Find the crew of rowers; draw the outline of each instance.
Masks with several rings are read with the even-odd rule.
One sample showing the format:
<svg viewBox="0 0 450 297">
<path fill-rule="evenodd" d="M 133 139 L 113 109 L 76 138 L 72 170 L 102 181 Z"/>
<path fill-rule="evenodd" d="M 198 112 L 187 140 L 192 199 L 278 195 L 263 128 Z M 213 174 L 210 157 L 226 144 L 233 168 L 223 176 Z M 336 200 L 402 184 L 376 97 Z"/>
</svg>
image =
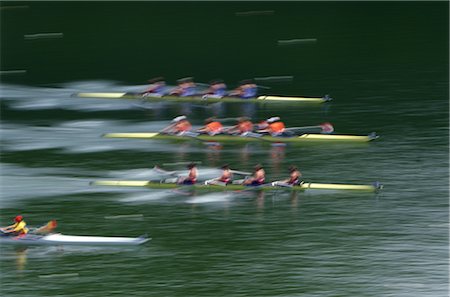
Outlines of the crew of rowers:
<svg viewBox="0 0 450 297">
<path fill-rule="evenodd" d="M 257 124 L 253 124 L 248 117 L 241 117 L 237 119 L 237 125 L 225 128 L 220 122 L 213 118 L 209 118 L 205 120 L 205 125 L 195 131 L 192 131 L 192 126 L 185 115 L 179 116 L 173 119 L 170 125 L 163 129 L 160 133 L 179 135 L 187 135 L 196 133 L 207 134 L 212 136 L 219 134 L 237 135 L 246 136 L 252 136 L 257 137 L 262 135 L 256 133 L 268 134 L 275 136 L 291 136 L 286 130 L 285 124 L 281 121 L 280 117 L 272 117 Z"/>
<path fill-rule="evenodd" d="M 144 96 L 161 97 L 166 95 L 183 97 L 194 96 L 201 96 L 205 98 L 211 97 L 212 98 L 221 98 L 225 96 L 232 97 L 236 97 L 246 99 L 257 97 L 258 87 L 251 79 L 242 80 L 236 89 L 228 91 L 226 85 L 223 80 L 219 79 L 213 80 L 209 83 L 207 90 L 203 91 L 199 90 L 196 84 L 191 77 L 184 78 L 177 81 L 177 87 L 173 88 L 167 86 L 163 77 L 158 77 L 148 81 L 151 85 L 141 94 Z"/>
<path fill-rule="evenodd" d="M 225 186 L 229 184 L 239 184 L 247 186 L 261 186 L 265 184 L 265 173 L 264 168 L 261 164 L 257 164 L 254 168 L 253 174 L 245 179 L 237 180 L 233 181 L 233 170 L 231 170 L 228 164 L 221 167 L 222 171 L 221 176 L 204 182 L 205 185 L 220 185 Z M 301 180 L 302 175 L 295 165 L 288 168 L 289 174 L 289 178 L 283 180 L 270 183 L 271 186 L 283 186 L 290 187 L 300 185 L 304 182 Z M 198 171 L 195 163 L 191 163 L 187 166 L 188 172 L 187 176 L 178 178 L 177 183 L 181 185 L 192 185 L 196 184 L 198 177 Z"/>
</svg>

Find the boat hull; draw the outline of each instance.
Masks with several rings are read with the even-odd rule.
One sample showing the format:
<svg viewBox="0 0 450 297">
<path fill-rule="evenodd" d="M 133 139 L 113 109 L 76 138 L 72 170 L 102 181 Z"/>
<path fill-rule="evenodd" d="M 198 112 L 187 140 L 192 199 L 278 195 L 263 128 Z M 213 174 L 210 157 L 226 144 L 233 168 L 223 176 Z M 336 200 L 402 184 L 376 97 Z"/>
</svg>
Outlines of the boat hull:
<svg viewBox="0 0 450 297">
<path fill-rule="evenodd" d="M 217 185 L 210 185 L 198 184 L 187 186 L 171 183 L 163 183 L 151 181 L 143 181 L 121 180 L 123 181 L 115 180 L 104 180 L 100 181 L 95 181 L 91 182 L 91 185 L 100 186 L 134 187 L 144 187 L 154 189 L 172 189 L 182 187 L 197 189 L 201 190 L 220 191 L 258 190 L 267 191 L 281 190 L 285 189 L 295 191 L 302 191 L 315 189 L 316 190 L 336 190 L 359 191 L 375 192 L 382 188 L 381 184 L 376 183 L 372 185 L 337 184 L 319 183 L 304 183 L 300 185 L 290 187 L 267 184 L 260 186 L 253 187 L 251 186 L 246 186 L 238 184 L 230 184 L 225 186 Z"/>
<path fill-rule="evenodd" d="M 160 97 L 144 96 L 134 93 L 105 93 L 92 92 L 88 93 L 76 93 L 72 95 L 73 97 L 86 98 L 111 99 L 140 99 L 148 101 L 186 102 L 205 103 L 227 102 L 232 103 L 268 103 L 272 102 L 285 103 L 324 103 L 332 100 L 329 96 L 320 97 L 291 97 L 285 96 L 265 95 L 254 98 L 246 99 L 235 97 L 227 97 L 217 98 L 213 97 L 191 96 L 184 97 L 174 96 L 164 96 Z"/>
<path fill-rule="evenodd" d="M 209 135 L 185 136 L 162 134 L 154 132 L 149 133 L 107 133 L 102 136 L 106 138 L 117 138 L 140 139 L 174 140 L 186 141 L 193 140 L 212 142 L 260 142 L 283 143 L 319 142 L 329 141 L 346 142 L 368 142 L 376 139 L 379 137 L 373 133 L 366 136 L 362 135 L 348 135 L 326 134 L 303 134 L 298 136 L 288 137 L 275 137 L 267 135 L 259 137 L 236 136 L 223 134 L 214 135 L 214 136 Z"/>
<path fill-rule="evenodd" d="M 110 237 L 88 236 L 78 236 L 58 234 L 52 234 L 44 236 L 30 234 L 25 235 L 27 236 L 19 237 L 0 236 L 0 244 L 28 245 L 59 245 L 98 246 L 102 246 L 106 245 L 111 246 L 122 246 L 124 245 L 129 246 L 140 245 L 145 243 L 150 239 L 145 236 L 135 238 L 121 237 Z"/>
</svg>

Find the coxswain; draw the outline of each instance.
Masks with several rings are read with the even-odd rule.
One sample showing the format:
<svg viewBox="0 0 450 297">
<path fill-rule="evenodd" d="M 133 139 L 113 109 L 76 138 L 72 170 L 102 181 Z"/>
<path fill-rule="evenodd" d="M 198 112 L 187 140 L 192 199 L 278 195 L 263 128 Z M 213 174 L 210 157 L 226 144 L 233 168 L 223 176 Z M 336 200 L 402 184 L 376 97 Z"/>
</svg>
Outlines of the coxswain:
<svg viewBox="0 0 450 297">
<path fill-rule="evenodd" d="M 232 91 L 231 91 L 229 95 L 239 97 L 245 99 L 255 98 L 257 96 L 258 86 L 250 79 L 246 79 L 248 80 L 244 80 L 239 83 L 239 87 Z"/>
<path fill-rule="evenodd" d="M 254 168 L 254 172 L 253 176 L 244 180 L 243 184 L 249 186 L 259 186 L 264 184 L 265 180 L 265 172 L 262 165 L 261 164 L 257 164 Z"/>
<path fill-rule="evenodd" d="M 173 119 L 171 124 L 167 127 L 162 130 L 161 133 L 170 134 L 176 134 L 180 135 L 184 133 L 186 133 L 190 131 L 192 127 L 191 123 L 188 121 L 186 116 L 182 115 L 177 117 Z"/>
<path fill-rule="evenodd" d="M 263 133 L 268 133 L 272 135 L 273 136 L 282 136 L 285 131 L 285 124 L 281 121 L 280 117 L 272 117 L 266 120 L 266 121 L 268 125 L 265 129 L 259 130 L 256 132 Z"/>
<path fill-rule="evenodd" d="M 192 77 L 188 77 L 186 78 L 182 78 L 177 81 L 178 85 L 178 86 L 168 94 L 182 97 L 198 95 L 197 94 L 197 88 L 195 83 L 194 82 Z"/>
<path fill-rule="evenodd" d="M 188 176 L 186 177 L 181 177 L 177 180 L 177 184 L 188 185 L 192 185 L 196 183 L 198 175 L 198 171 L 195 163 L 191 163 L 187 166 L 188 172 Z"/>
<path fill-rule="evenodd" d="M 168 92 L 165 81 L 163 77 L 157 77 L 149 80 L 148 81 L 150 84 L 146 91 L 143 92 L 142 95 L 145 96 L 160 97 L 165 95 L 169 93 Z"/>
<path fill-rule="evenodd" d="M 26 223 L 21 215 L 17 215 L 14 219 L 14 224 L 11 225 L 4 228 L 1 228 L 1 231 L 7 235 L 19 236 L 23 236 L 29 232 L 28 228 L 26 227 Z"/>
<path fill-rule="evenodd" d="M 209 118 L 205 120 L 205 126 L 204 126 L 196 131 L 200 133 L 205 133 L 210 135 L 214 135 L 219 134 L 223 132 L 223 126 L 220 122 L 213 119 L 213 118 Z"/>
<path fill-rule="evenodd" d="M 221 98 L 227 95 L 228 94 L 227 87 L 223 80 L 219 79 L 215 80 L 212 80 L 209 84 L 209 86 L 203 97 L 206 98 L 210 97 L 213 98 Z"/>
<path fill-rule="evenodd" d="M 254 128 L 254 126 L 253 124 L 248 117 L 242 117 L 238 118 L 238 124 L 226 130 L 227 133 L 230 134 L 237 134 L 241 135 L 250 132 L 252 132 Z"/>
</svg>

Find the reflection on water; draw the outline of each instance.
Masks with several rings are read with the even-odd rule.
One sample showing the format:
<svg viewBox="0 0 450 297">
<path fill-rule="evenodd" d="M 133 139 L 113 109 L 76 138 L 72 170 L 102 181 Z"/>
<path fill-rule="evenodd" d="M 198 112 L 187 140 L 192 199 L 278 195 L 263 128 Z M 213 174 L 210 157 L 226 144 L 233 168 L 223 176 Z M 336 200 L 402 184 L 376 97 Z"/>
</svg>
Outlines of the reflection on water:
<svg viewBox="0 0 450 297">
<path fill-rule="evenodd" d="M 273 172 L 275 175 L 279 175 L 282 171 L 286 171 L 280 168 L 280 166 L 284 163 L 285 155 L 285 144 L 275 144 L 271 146 L 270 153 L 270 160 L 273 168 Z"/>
<path fill-rule="evenodd" d="M 16 256 L 16 267 L 17 271 L 22 271 L 26 268 L 27 260 L 27 255 L 28 249 L 25 247 L 18 247 L 14 249 Z"/>
</svg>

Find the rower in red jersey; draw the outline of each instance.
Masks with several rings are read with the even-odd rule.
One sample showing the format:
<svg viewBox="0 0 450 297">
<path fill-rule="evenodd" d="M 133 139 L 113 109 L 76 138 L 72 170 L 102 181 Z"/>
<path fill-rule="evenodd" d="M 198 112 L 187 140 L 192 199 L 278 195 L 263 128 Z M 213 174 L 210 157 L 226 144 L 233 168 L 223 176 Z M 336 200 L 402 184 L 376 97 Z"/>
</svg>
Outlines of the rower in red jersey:
<svg viewBox="0 0 450 297">
<path fill-rule="evenodd" d="M 198 176 L 198 171 L 195 163 L 191 163 L 187 166 L 188 172 L 188 176 L 186 177 L 181 177 L 177 180 L 177 184 L 186 185 L 192 185 L 196 183 Z"/>
<path fill-rule="evenodd" d="M 211 180 L 205 181 L 205 185 L 211 184 L 212 185 L 226 185 L 231 183 L 233 178 L 233 174 L 228 164 L 221 166 L 222 171 L 222 175 L 219 177 Z"/>
<path fill-rule="evenodd" d="M 264 184 L 265 180 L 265 172 L 263 167 L 261 164 L 257 164 L 254 168 L 254 172 L 253 176 L 244 180 L 243 184 L 247 186 L 259 186 Z"/>
<path fill-rule="evenodd" d="M 302 175 L 301 173 L 296 166 L 291 165 L 288 169 L 290 174 L 288 179 L 283 180 L 274 182 L 271 184 L 274 186 L 285 186 L 289 187 L 301 185 L 303 183 L 302 179 Z"/>
</svg>

